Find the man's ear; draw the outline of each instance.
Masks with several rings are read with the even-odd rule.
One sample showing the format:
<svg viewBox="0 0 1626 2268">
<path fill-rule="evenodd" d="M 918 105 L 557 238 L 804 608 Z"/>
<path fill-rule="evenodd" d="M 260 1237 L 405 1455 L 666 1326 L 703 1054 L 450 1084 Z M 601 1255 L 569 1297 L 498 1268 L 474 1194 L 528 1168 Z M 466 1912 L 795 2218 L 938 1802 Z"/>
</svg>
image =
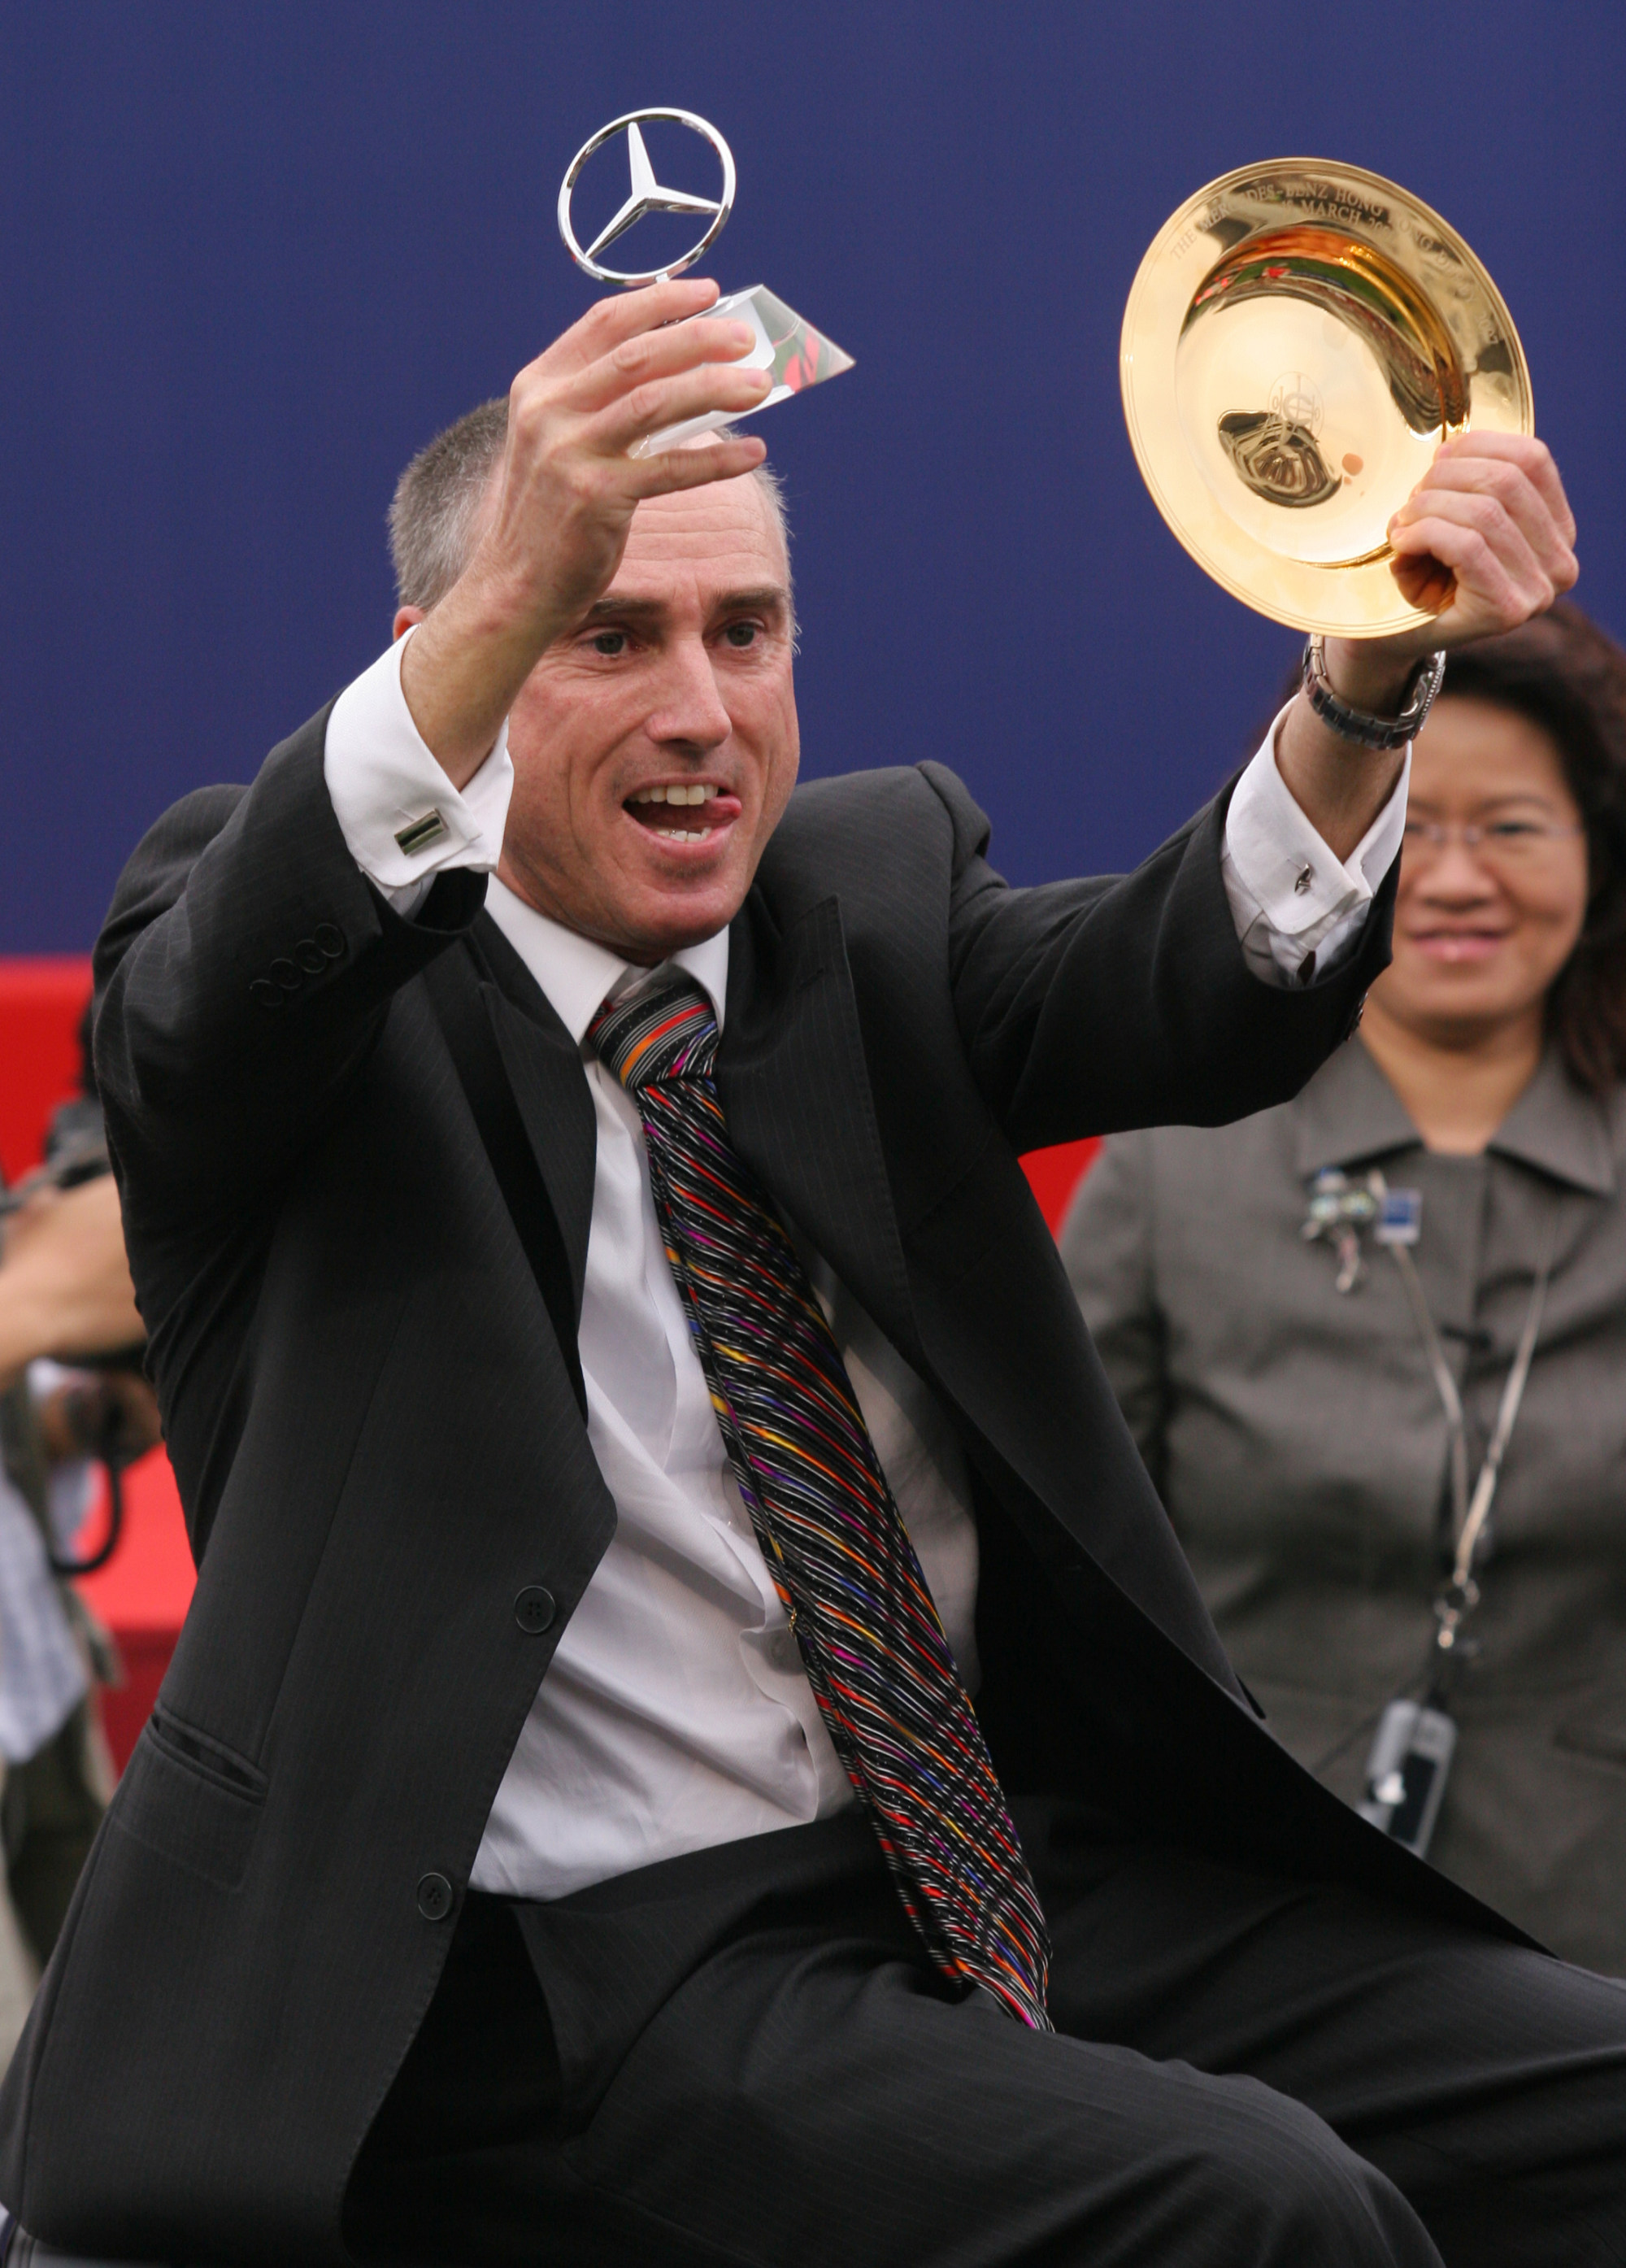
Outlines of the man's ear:
<svg viewBox="0 0 1626 2268">
<path fill-rule="evenodd" d="M 392 632 L 392 642 L 398 641 L 408 630 L 423 619 L 427 609 L 416 606 L 402 606 L 395 613 Z"/>
</svg>

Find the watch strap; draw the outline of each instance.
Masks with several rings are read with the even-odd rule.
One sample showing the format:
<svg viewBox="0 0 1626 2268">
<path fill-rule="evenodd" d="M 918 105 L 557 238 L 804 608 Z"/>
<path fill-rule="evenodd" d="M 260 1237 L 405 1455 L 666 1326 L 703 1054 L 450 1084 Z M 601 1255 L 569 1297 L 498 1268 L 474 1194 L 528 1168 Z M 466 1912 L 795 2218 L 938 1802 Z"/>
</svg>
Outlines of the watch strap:
<svg viewBox="0 0 1626 2268">
<path fill-rule="evenodd" d="M 1422 728 L 1443 681 L 1446 661 L 1445 651 L 1437 651 L 1419 663 L 1408 682 L 1405 703 L 1398 716 L 1383 718 L 1345 702 L 1332 688 L 1326 671 L 1323 637 L 1318 632 L 1307 639 L 1302 671 L 1302 685 L 1316 713 L 1335 733 L 1373 751 L 1393 751 L 1406 746 Z"/>
</svg>

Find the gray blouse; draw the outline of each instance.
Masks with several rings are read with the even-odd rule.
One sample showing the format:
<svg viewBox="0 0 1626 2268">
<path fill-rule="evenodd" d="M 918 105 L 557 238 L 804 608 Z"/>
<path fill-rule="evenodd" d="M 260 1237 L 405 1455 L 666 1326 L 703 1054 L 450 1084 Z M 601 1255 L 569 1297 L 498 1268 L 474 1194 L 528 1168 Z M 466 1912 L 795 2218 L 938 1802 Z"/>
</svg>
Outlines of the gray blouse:
<svg viewBox="0 0 1626 2268">
<path fill-rule="evenodd" d="M 1453 1704 L 1461 1734 L 1430 1859 L 1565 1956 L 1614 1974 L 1626 1971 L 1626 1089 L 1600 1102 L 1575 1087 L 1551 1051 L 1483 1157 L 1430 1153 L 1375 1062 L 1357 1038 L 1332 1058 L 1296 1101 L 1224 1130 L 1162 1129 L 1108 1139 L 1063 1229 L 1063 1255 L 1107 1371 L 1235 1664 L 1286 1746 L 1344 1797 L 1356 1800 L 1378 1714 L 1396 1693 L 1419 1693 L 1433 1626 L 1431 1603 L 1450 1521 L 1446 1421 L 1397 1266 L 1366 1234 L 1361 1279 L 1341 1294 L 1332 1245 L 1303 1237 L 1309 1184 L 1321 1169 L 1381 1170 L 1389 1186 L 1421 1196 L 1420 1235 L 1412 1253 L 1466 1410 L 1470 1484 L 1483 1455 L 1549 1239 L 1554 1267 L 1528 1387 L 1501 1475 L 1470 1659 Z"/>
</svg>

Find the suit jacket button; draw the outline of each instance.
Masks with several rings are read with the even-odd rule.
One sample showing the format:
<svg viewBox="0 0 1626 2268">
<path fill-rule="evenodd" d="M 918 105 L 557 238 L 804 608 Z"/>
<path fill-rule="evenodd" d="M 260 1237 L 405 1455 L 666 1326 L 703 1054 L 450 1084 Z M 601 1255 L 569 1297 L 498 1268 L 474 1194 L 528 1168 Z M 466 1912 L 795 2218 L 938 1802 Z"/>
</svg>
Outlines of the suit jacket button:
<svg viewBox="0 0 1626 2268">
<path fill-rule="evenodd" d="M 315 944 L 326 960 L 335 961 L 342 957 L 345 950 L 345 939 L 342 932 L 333 923 L 323 923 L 315 929 L 313 935 Z"/>
<path fill-rule="evenodd" d="M 541 1635 L 552 1626 L 556 1616 L 556 1602 L 553 1594 L 547 1587 L 539 1585 L 527 1587 L 520 1591 L 515 1601 L 515 1619 L 520 1630 L 529 1635 Z"/>
<path fill-rule="evenodd" d="M 437 1872 L 429 1872 L 421 1878 L 416 1887 L 416 1903 L 422 1918 L 431 1922 L 441 1922 L 450 1914 L 453 1903 L 452 1889 L 448 1878 Z"/>
<path fill-rule="evenodd" d="M 280 958 L 270 963 L 269 975 L 286 993 L 298 990 L 303 982 L 303 977 L 293 961 L 286 958 Z"/>
<path fill-rule="evenodd" d="M 284 996 L 277 985 L 264 977 L 252 981 L 248 988 L 250 996 L 261 1008 L 275 1009 L 282 1006 Z"/>
<path fill-rule="evenodd" d="M 321 974 L 327 964 L 327 958 L 313 938 L 299 941 L 295 946 L 293 956 L 299 968 L 308 976 Z"/>
</svg>

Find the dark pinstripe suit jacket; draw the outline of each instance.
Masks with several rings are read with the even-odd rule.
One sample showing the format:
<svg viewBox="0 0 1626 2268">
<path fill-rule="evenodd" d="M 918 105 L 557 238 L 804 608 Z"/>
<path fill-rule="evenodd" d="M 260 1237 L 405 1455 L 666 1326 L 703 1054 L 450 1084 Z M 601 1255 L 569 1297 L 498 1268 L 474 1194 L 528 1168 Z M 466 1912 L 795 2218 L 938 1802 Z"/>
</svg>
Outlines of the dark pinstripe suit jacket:
<svg viewBox="0 0 1626 2268">
<path fill-rule="evenodd" d="M 31 2228 L 75 2250 L 335 2258 L 347 2171 L 433 1992 L 450 1932 L 422 1879 L 466 1884 L 494 1793 L 552 1652 L 611 1535 L 615 1513 L 591 1454 L 556 1318 L 579 1299 L 592 1193 L 593 1116 L 577 1050 L 482 911 L 479 878 L 445 876 L 415 923 L 397 919 L 356 870 L 324 791 L 320 717 L 272 754 L 252 788 L 202 791 L 164 818 L 131 859 L 99 946 L 97 1059 L 168 1439 L 201 1566 L 196 1596 L 158 1705 L 117 1793 L 0 2101 L 0 2194 Z M 1172 1837 L 1311 1876 L 1355 1878 L 1460 1912 L 1478 1911 L 1325 1796 L 1259 1726 L 1229 1668 L 1103 1377 L 1017 1157 L 1026 1147 L 1149 1122 L 1226 1120 L 1289 1097 L 1343 1036 L 1387 950 L 1387 898 L 1352 968 L 1305 992 L 1272 990 L 1246 971 L 1220 881 L 1223 797 L 1129 878 L 1010 890 L 983 860 L 988 826 L 954 777 L 931 763 L 812 784 L 796 794 L 734 927 L 720 1084 L 734 1139 L 769 1190 L 956 1417 L 977 1479 L 982 1552 L 980 1712 L 1008 1789 L 1088 1793 Z M 486 1018 L 546 1189 L 559 1270 L 551 1301 L 472 1118 L 446 1027 Z M 516 1594 L 542 1584 L 559 1605 L 543 1633 L 516 1620 Z"/>
</svg>

